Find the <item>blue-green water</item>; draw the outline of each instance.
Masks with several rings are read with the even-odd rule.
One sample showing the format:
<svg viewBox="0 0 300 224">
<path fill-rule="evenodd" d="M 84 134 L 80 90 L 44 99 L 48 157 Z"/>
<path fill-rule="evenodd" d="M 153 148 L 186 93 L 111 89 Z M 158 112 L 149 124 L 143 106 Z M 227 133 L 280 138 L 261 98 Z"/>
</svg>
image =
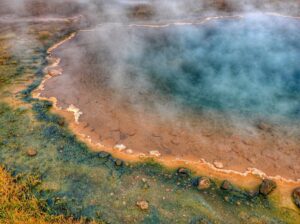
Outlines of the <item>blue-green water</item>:
<svg viewBox="0 0 300 224">
<path fill-rule="evenodd" d="M 243 19 L 235 19 L 214 21 L 198 26 L 173 26 L 163 29 L 138 29 L 129 39 L 136 43 L 134 50 L 128 48 L 126 59 L 130 71 L 135 74 L 135 86 L 140 79 L 147 83 L 147 87 L 152 91 L 158 91 L 171 96 L 174 101 L 200 110 L 213 109 L 228 113 L 234 112 L 244 115 L 250 114 L 259 116 L 272 115 L 280 115 L 291 118 L 299 118 L 300 111 L 300 21 L 271 16 L 256 15 L 247 17 Z"/>
</svg>

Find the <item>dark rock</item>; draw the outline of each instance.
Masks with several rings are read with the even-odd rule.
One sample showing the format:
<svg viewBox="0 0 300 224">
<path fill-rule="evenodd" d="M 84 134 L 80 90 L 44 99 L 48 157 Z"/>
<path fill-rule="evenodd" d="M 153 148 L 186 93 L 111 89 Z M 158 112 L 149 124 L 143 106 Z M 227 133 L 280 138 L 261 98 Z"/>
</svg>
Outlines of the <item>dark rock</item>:
<svg viewBox="0 0 300 224">
<path fill-rule="evenodd" d="M 267 195 L 271 193 L 277 186 L 275 182 L 271 180 L 267 179 L 264 179 L 259 188 L 259 192 L 264 195 L 266 196 Z"/>
<path fill-rule="evenodd" d="M 210 188 L 211 184 L 211 182 L 209 178 L 205 177 L 202 177 L 198 179 L 198 183 L 197 188 L 200 190 L 204 190 Z"/>
<path fill-rule="evenodd" d="M 110 155 L 110 153 L 103 151 L 102 151 L 98 153 L 98 157 L 101 158 L 108 158 Z"/>
<path fill-rule="evenodd" d="M 37 155 L 37 151 L 34 149 L 31 148 L 26 151 L 28 152 L 26 152 L 29 157 L 33 157 Z"/>
<path fill-rule="evenodd" d="M 294 203 L 300 208 L 300 187 L 299 187 L 294 190 L 292 195 Z"/>
<path fill-rule="evenodd" d="M 182 176 L 189 176 L 190 175 L 190 171 L 188 169 L 184 168 L 179 168 L 177 171 L 178 174 Z"/>
<path fill-rule="evenodd" d="M 224 180 L 221 186 L 221 189 L 226 190 L 232 190 L 233 189 L 233 185 L 227 180 Z"/>
</svg>

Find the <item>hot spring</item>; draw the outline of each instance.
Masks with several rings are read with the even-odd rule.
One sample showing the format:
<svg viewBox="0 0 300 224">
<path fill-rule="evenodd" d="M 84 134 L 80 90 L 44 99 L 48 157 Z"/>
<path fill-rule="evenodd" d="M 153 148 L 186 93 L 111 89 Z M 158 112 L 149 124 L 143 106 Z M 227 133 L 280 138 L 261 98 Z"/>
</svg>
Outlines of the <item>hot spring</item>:
<svg viewBox="0 0 300 224">
<path fill-rule="evenodd" d="M 125 61 L 130 67 L 125 74 L 137 74 L 135 77 L 138 85 L 140 77 L 146 81 L 151 92 L 159 91 L 163 94 L 170 96 L 172 100 L 186 106 L 201 110 L 213 109 L 225 113 L 235 113 L 247 116 L 251 115 L 268 117 L 279 115 L 289 118 L 299 118 L 300 107 L 300 66 L 299 62 L 300 50 L 299 21 L 288 21 L 276 18 L 254 18 L 235 21 L 217 21 L 204 26 L 196 27 L 191 26 L 173 27 L 163 31 L 158 38 L 153 37 L 152 30 L 150 36 L 145 37 L 147 44 L 143 45 L 142 54 L 135 55 L 133 51 Z M 125 79 L 131 82 L 131 78 L 125 76 Z"/>
<path fill-rule="evenodd" d="M 89 134 L 97 142 L 112 147 L 116 144 L 124 144 L 134 152 L 147 154 L 155 151 L 164 156 L 198 159 L 203 158 L 210 162 L 221 161 L 226 168 L 244 170 L 249 167 L 256 167 L 271 175 L 279 174 L 294 178 L 300 170 L 300 165 L 290 166 L 297 163 L 300 153 L 298 149 L 299 141 L 300 89 L 300 20 L 285 17 L 260 15 L 255 14 L 238 18 L 216 19 L 196 24 L 141 25 L 129 24 L 102 24 L 93 30 L 80 32 L 74 39 L 63 45 L 54 52 L 54 56 L 61 59 L 62 75 L 53 77 L 46 82 L 42 96 L 57 98 L 59 106 L 66 108 L 71 104 L 76 106 L 83 113 L 79 120 L 82 126 L 81 131 Z"/>
</svg>

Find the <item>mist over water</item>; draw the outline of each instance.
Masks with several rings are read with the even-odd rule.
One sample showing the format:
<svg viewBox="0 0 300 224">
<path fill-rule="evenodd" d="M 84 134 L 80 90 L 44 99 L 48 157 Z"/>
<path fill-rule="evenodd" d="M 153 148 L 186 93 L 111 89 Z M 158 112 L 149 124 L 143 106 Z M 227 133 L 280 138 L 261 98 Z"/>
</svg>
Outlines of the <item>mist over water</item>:
<svg viewBox="0 0 300 224">
<path fill-rule="evenodd" d="M 217 20 L 198 26 L 174 26 L 159 29 L 137 28 L 102 28 L 98 29 L 99 49 L 98 54 L 105 54 L 109 58 L 109 66 L 111 77 L 110 84 L 119 91 L 126 90 L 121 93 L 136 98 L 140 93 L 151 94 L 159 94 L 161 99 L 165 97 L 179 107 L 189 107 L 196 111 L 215 110 L 224 113 L 232 113 L 245 116 L 252 115 L 256 117 L 276 116 L 280 115 L 286 118 L 298 118 L 300 113 L 300 31 L 300 23 L 296 20 L 256 14 L 240 19 Z M 96 74 L 92 74 L 93 80 L 97 79 Z M 123 35 L 118 35 L 119 31 Z"/>
</svg>

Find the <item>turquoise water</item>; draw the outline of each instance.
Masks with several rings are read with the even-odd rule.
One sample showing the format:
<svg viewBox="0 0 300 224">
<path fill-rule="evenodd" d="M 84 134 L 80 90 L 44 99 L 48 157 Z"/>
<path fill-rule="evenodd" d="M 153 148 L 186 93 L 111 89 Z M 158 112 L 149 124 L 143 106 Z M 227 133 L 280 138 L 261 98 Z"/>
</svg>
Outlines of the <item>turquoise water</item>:
<svg viewBox="0 0 300 224">
<path fill-rule="evenodd" d="M 241 19 L 232 19 L 210 22 L 200 26 L 173 26 L 163 29 L 145 29 L 141 28 L 133 32 L 129 39 L 133 41 L 139 40 L 134 50 L 129 49 L 125 59 L 129 66 L 129 73 L 134 73 L 135 86 L 138 80 L 143 80 L 152 92 L 158 91 L 171 96 L 174 101 L 184 105 L 188 105 L 198 110 L 212 109 L 228 113 L 238 113 L 244 115 L 266 116 L 279 115 L 290 118 L 299 118 L 300 112 L 300 22 L 296 20 L 270 16 L 255 15 Z M 132 79 L 129 75 L 127 78 Z"/>
</svg>

